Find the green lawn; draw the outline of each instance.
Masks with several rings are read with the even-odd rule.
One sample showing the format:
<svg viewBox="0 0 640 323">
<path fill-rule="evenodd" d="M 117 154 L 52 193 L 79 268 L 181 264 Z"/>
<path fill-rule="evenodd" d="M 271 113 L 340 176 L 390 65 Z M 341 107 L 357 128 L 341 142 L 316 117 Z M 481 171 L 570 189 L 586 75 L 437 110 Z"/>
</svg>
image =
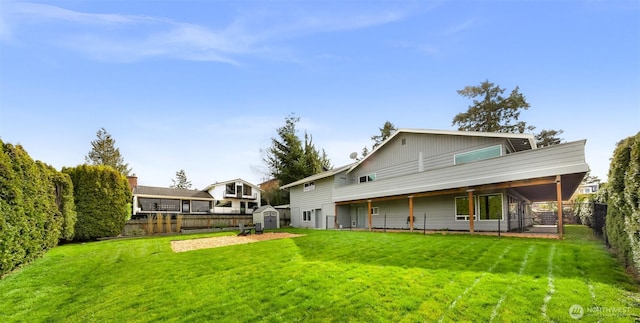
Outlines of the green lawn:
<svg viewBox="0 0 640 323">
<path fill-rule="evenodd" d="M 525 239 L 483 236 L 335 231 L 287 230 L 306 235 L 302 237 L 178 253 L 170 250 L 170 240 L 222 235 L 210 234 L 105 241 L 56 247 L 36 262 L 0 280 L 0 321 L 48 322 L 159 321 L 366 321 L 445 321 L 573 321 L 568 310 L 574 303 L 583 307 L 582 321 L 632 321 L 640 317 L 638 285 L 605 249 L 600 242 L 592 238 L 588 228 L 567 226 L 566 240 Z"/>
</svg>

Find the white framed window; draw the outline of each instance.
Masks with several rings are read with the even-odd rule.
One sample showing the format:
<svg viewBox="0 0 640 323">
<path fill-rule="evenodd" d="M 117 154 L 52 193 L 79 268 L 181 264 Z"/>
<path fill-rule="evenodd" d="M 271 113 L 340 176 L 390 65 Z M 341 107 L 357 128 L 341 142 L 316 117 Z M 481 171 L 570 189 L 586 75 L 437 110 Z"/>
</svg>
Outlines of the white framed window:
<svg viewBox="0 0 640 323">
<path fill-rule="evenodd" d="M 304 183 L 304 190 L 305 192 L 314 190 L 315 188 L 315 182 L 313 181 L 311 182 Z"/>
<path fill-rule="evenodd" d="M 374 173 L 372 174 L 364 175 L 359 177 L 359 181 L 357 182 L 362 183 L 369 182 L 377 180 L 376 179 L 376 174 Z"/>
<path fill-rule="evenodd" d="M 302 215 L 303 215 L 302 221 L 306 222 L 310 222 L 312 218 L 312 216 L 313 210 L 305 210 Z"/>
<path fill-rule="evenodd" d="M 479 221 L 490 220 L 504 220 L 503 209 L 503 198 L 501 193 L 496 193 L 494 194 L 485 194 L 474 196 L 474 221 L 481 220 Z M 455 197 L 455 221 L 469 221 L 469 202 L 468 197 Z"/>
<path fill-rule="evenodd" d="M 495 157 L 502 156 L 502 145 L 497 145 L 493 146 L 480 149 L 458 154 L 454 155 L 454 165 L 456 165 L 468 163 L 481 160 Z"/>
<path fill-rule="evenodd" d="M 379 207 L 372 207 L 371 212 L 372 215 L 379 215 Z"/>
</svg>

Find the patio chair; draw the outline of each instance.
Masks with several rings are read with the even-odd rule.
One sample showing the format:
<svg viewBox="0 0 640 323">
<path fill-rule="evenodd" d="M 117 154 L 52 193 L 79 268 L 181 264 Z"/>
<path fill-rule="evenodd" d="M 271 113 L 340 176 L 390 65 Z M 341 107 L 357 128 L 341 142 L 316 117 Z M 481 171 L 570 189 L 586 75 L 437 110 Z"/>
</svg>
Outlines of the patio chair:
<svg viewBox="0 0 640 323">
<path fill-rule="evenodd" d="M 263 232 L 262 224 L 260 223 L 255 223 L 255 230 L 254 228 L 255 234 L 262 234 Z"/>
<path fill-rule="evenodd" d="M 239 224 L 239 227 L 241 231 L 236 235 L 239 236 L 246 236 L 251 234 L 251 229 L 247 228 L 245 228 L 244 224 Z"/>
</svg>

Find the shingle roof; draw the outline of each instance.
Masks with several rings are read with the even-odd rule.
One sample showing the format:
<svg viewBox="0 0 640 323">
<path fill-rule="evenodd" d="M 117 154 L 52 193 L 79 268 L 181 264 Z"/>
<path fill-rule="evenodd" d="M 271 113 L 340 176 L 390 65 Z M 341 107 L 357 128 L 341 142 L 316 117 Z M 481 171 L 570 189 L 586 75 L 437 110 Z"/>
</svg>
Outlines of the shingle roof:
<svg viewBox="0 0 640 323">
<path fill-rule="evenodd" d="M 134 188 L 133 193 L 135 195 L 154 196 L 186 198 L 197 199 L 214 199 L 209 193 L 205 191 L 185 189 L 168 188 L 162 187 L 142 186 L 138 186 Z"/>
<path fill-rule="evenodd" d="M 281 189 L 284 189 L 299 185 L 308 182 L 318 180 L 329 177 L 333 175 L 343 171 L 355 164 L 349 164 L 340 167 L 331 169 L 327 171 L 313 175 L 289 184 L 281 186 Z"/>
</svg>

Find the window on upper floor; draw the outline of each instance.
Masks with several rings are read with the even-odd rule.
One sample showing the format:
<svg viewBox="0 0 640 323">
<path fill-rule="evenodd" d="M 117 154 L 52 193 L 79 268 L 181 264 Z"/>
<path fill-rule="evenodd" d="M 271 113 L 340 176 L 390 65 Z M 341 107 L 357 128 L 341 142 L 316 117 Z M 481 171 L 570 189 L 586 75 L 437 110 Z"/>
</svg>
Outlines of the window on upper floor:
<svg viewBox="0 0 640 323">
<path fill-rule="evenodd" d="M 232 194 L 232 195 L 236 194 L 236 187 L 235 183 L 228 183 L 230 184 L 226 184 L 226 188 L 225 193 L 228 194 Z"/>
<path fill-rule="evenodd" d="M 304 189 L 305 193 L 307 191 L 311 191 L 315 189 L 315 182 L 314 181 L 310 182 L 304 183 Z"/>
<path fill-rule="evenodd" d="M 377 180 L 376 179 L 376 174 L 367 174 L 369 175 L 364 175 L 359 177 L 359 181 L 357 182 L 362 183 L 369 182 Z"/>
<path fill-rule="evenodd" d="M 243 195 L 247 196 L 251 196 L 252 194 L 252 187 L 248 185 L 243 185 Z"/>
<path fill-rule="evenodd" d="M 454 155 L 454 164 L 456 165 L 468 163 L 485 159 L 501 156 L 502 154 L 502 145 L 493 146 L 458 154 Z"/>
</svg>

